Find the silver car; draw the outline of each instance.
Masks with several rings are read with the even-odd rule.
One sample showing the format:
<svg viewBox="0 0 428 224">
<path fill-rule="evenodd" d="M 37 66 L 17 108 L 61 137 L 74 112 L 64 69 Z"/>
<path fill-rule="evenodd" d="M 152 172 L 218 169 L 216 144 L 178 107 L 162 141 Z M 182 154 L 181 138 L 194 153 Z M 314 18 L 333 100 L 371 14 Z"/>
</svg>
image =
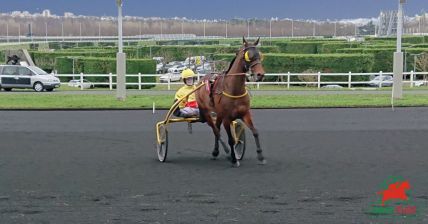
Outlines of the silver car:
<svg viewBox="0 0 428 224">
<path fill-rule="evenodd" d="M 68 82 L 68 86 L 72 87 L 76 87 L 86 89 L 90 89 L 95 88 L 95 85 L 91 82 L 85 79 L 83 79 L 83 84 L 82 84 L 80 79 L 73 79 Z"/>
<path fill-rule="evenodd" d="M 47 91 L 51 91 L 55 88 L 60 87 L 60 80 L 52 74 L 47 73 L 41 69 L 35 66 L 11 65 L 0 65 L 0 88 L 2 88 L 6 91 L 10 91 L 14 88 L 31 88 L 38 92 Z"/>
<path fill-rule="evenodd" d="M 389 75 L 385 76 L 377 76 L 373 79 L 369 81 L 368 85 L 370 86 L 379 87 L 379 86 L 384 87 L 389 87 L 393 85 L 393 77 Z"/>
</svg>

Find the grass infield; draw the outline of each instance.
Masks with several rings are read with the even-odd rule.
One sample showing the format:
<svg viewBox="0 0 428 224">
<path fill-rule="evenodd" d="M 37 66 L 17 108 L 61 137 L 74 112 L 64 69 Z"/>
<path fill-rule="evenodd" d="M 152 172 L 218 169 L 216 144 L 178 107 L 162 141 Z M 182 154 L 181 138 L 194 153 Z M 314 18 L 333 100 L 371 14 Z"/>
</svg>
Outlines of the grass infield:
<svg viewBox="0 0 428 224">
<path fill-rule="evenodd" d="M 120 101 L 116 100 L 115 95 L 94 95 L 90 94 L 86 95 L 62 94 L 61 95 L 49 94 L 40 94 L 30 93 L 28 94 L 20 94 L 0 95 L 0 109 L 152 109 L 154 104 L 157 109 L 169 109 L 173 101 L 173 95 L 158 95 L 154 96 L 136 95 L 129 95 L 125 101 Z M 251 103 L 253 108 L 314 108 L 349 107 L 387 107 L 391 106 L 390 94 L 380 95 L 372 95 L 368 94 L 354 95 L 341 94 L 333 95 L 315 95 L 297 95 L 253 96 Z M 395 100 L 394 105 L 403 107 L 418 106 L 428 106 L 428 95 L 418 94 L 405 94 L 403 99 Z"/>
</svg>

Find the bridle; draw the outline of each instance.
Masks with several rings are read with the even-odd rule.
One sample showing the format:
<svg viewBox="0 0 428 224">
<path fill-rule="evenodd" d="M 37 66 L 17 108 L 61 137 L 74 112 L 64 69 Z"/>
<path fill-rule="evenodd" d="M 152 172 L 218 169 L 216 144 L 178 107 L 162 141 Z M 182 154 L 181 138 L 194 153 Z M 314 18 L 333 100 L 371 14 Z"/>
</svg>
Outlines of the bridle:
<svg viewBox="0 0 428 224">
<path fill-rule="evenodd" d="M 241 50 L 241 51 L 245 52 L 243 53 L 244 57 L 242 59 L 245 63 L 245 72 L 247 72 L 253 67 L 258 64 L 261 64 L 261 59 L 259 55 L 255 60 L 250 60 L 245 57 L 247 57 L 248 49 L 254 49 L 257 47 L 255 46 L 248 46 L 250 47 L 246 47 Z"/>
<path fill-rule="evenodd" d="M 225 74 L 227 75 L 225 76 L 235 76 L 246 75 L 249 70 L 256 65 L 261 64 L 261 59 L 262 58 L 258 57 L 253 60 L 247 61 L 245 56 L 248 52 L 248 49 L 255 48 L 257 47 L 255 46 L 251 46 L 241 49 L 238 53 L 237 51 L 237 55 L 243 52 L 243 57 L 240 59 L 243 60 L 245 64 L 244 68 L 244 72 L 242 73 Z"/>
<path fill-rule="evenodd" d="M 239 60 L 243 60 L 245 64 L 244 69 L 245 72 L 241 73 L 225 74 L 223 78 L 230 76 L 239 76 L 243 75 L 246 76 L 247 72 L 253 67 L 256 65 L 261 64 L 261 60 L 260 56 L 254 59 L 255 60 L 250 60 L 248 54 L 248 49 L 255 48 L 257 47 L 255 46 L 251 46 L 241 49 L 237 54 L 243 53 L 243 57 Z M 239 95 L 233 95 L 229 94 L 224 91 L 223 90 L 221 94 L 233 99 L 236 99 L 244 97 L 248 95 L 248 91 L 246 87 L 245 89 L 245 91 L 243 94 Z"/>
</svg>

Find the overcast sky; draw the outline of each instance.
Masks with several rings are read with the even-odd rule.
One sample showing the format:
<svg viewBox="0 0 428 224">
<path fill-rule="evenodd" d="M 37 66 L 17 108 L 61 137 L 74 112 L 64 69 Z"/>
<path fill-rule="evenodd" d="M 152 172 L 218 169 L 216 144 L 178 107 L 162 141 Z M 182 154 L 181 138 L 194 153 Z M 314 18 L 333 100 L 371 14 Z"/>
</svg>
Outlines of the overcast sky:
<svg viewBox="0 0 428 224">
<path fill-rule="evenodd" d="M 190 19 L 220 19 L 243 18 L 267 18 L 276 17 L 280 18 L 332 20 L 339 19 L 368 18 L 377 17 L 381 10 L 396 10 L 398 6 L 398 0 L 207 0 L 124 0 L 124 15 L 147 17 L 186 17 Z M 4 0 L 0 0 L 1 5 L 0 12 L 21 11 L 40 12 L 44 9 L 50 9 L 53 14 L 62 15 L 66 12 L 72 12 L 78 15 L 113 16 L 117 15 L 116 0 Z M 428 8 L 428 0 L 407 0 L 405 7 L 406 15 L 414 16 Z"/>
</svg>

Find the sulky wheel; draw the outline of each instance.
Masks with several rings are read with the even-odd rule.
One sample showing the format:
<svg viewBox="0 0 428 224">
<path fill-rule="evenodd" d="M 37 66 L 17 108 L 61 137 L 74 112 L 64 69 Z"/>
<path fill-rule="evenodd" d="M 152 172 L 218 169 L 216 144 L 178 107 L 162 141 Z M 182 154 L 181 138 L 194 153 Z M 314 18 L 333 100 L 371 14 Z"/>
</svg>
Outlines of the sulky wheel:
<svg viewBox="0 0 428 224">
<path fill-rule="evenodd" d="M 157 142 L 156 147 L 158 158 L 160 162 L 165 162 L 167 157 L 168 145 L 168 131 L 167 131 L 165 126 L 164 125 L 160 125 L 159 128 L 159 134 L 160 142 L 161 143 Z"/>
<path fill-rule="evenodd" d="M 234 131 L 236 136 L 237 136 L 234 148 L 235 152 L 235 156 L 237 160 L 242 160 L 244 156 L 246 148 L 246 146 L 245 125 L 241 122 L 243 121 L 238 120 L 234 126 Z"/>
</svg>

